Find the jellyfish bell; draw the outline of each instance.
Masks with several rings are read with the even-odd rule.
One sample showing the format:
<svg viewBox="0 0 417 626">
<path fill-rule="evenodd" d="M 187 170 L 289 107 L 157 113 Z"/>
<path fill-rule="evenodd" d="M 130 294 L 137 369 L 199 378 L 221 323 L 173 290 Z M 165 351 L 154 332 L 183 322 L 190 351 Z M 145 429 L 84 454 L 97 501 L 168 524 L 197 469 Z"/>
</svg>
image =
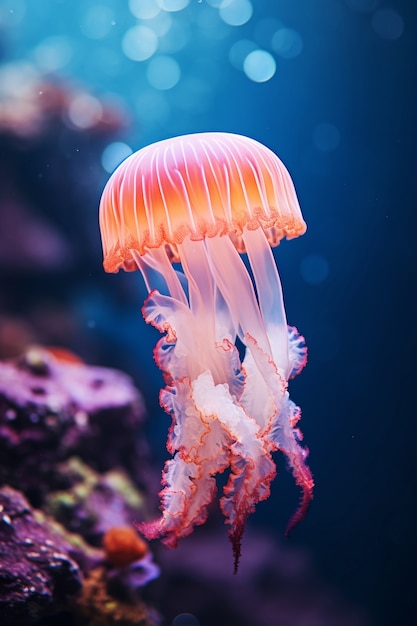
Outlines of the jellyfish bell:
<svg viewBox="0 0 417 626">
<path fill-rule="evenodd" d="M 143 308 L 144 319 L 165 334 L 155 348 L 155 359 L 163 371 L 167 385 L 160 393 L 160 402 L 173 419 L 166 446 L 173 457 L 164 465 L 160 519 L 141 525 L 141 531 L 148 539 L 159 537 L 171 548 L 207 518 L 207 507 L 216 492 L 215 474 L 231 469 L 221 502 L 233 547 L 236 571 L 240 555 L 240 545 L 246 521 L 258 502 L 267 498 L 276 470 L 271 454 L 280 449 L 287 457 L 294 476 L 303 493 L 301 504 L 289 524 L 289 529 L 304 516 L 312 497 L 313 479 L 305 461 L 308 452 L 300 446 L 301 434 L 296 426 L 301 411 L 288 397 L 287 380 L 300 372 L 306 361 L 307 350 L 304 340 L 294 327 L 287 327 L 281 285 L 271 246 L 304 233 L 306 229 L 290 174 L 276 155 L 257 141 L 239 135 L 212 132 L 176 137 L 147 146 L 127 158 L 112 175 L 104 190 L 100 206 L 100 223 L 106 272 L 141 270 L 149 293 Z M 238 337 L 246 351 L 242 359 L 235 345 Z M 241 258 L 246 251 L 253 280 Z M 175 271 L 172 262 L 179 262 L 183 272 Z"/>
</svg>

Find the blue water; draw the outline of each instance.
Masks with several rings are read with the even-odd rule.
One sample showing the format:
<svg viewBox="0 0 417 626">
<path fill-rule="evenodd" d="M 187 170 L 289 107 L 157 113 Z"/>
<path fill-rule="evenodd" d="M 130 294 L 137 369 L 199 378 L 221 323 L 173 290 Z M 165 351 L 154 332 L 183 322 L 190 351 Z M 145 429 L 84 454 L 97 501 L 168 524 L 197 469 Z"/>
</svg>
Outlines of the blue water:
<svg viewBox="0 0 417 626">
<path fill-rule="evenodd" d="M 90 93 L 89 115 L 103 99 L 118 107 L 128 125 L 97 155 L 102 185 L 120 158 L 148 143 L 178 134 L 219 129 L 248 135 L 268 145 L 280 156 L 292 174 L 309 231 L 300 239 L 283 243 L 275 252 L 283 284 L 289 323 L 297 325 L 309 344 L 309 366 L 291 386 L 292 395 L 303 410 L 302 428 L 310 453 L 310 463 L 316 482 L 315 500 L 309 515 L 291 539 L 311 554 L 318 572 L 377 626 L 407 626 L 413 624 L 415 582 L 416 254 L 415 2 L 403 0 L 317 0 L 303 3 L 292 0 L 252 0 L 222 13 L 216 0 L 191 0 L 177 11 L 161 10 L 148 19 L 134 16 L 156 11 L 155 3 L 67 0 L 0 0 L 0 27 L 3 69 L 11 62 L 28 63 L 38 71 L 65 79 Z M 145 293 L 139 276 L 101 277 L 98 258 L 96 273 L 71 295 L 80 320 L 91 337 L 107 343 L 106 364 L 126 369 L 145 390 L 148 407 L 156 406 L 161 379 L 150 355 L 158 334 L 146 328 L 138 313 Z M 281 534 L 297 499 L 291 483 L 276 481 L 271 498 L 256 513 L 253 523 Z M 155 408 L 155 419 L 147 428 L 157 456 L 164 459 L 164 440 L 168 422 Z M 88 117 L 74 102 L 69 124 L 88 127 Z M 110 293 L 118 280 L 130 294 L 124 302 L 113 300 Z M 179 0 L 166 0 L 166 7 L 181 7 Z"/>
</svg>

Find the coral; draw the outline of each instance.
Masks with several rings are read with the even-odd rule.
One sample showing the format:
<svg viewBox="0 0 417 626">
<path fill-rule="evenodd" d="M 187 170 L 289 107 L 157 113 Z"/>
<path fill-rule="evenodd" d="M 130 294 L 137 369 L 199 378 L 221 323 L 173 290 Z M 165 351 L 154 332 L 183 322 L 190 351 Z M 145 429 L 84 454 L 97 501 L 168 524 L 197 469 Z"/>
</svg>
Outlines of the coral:
<svg viewBox="0 0 417 626">
<path fill-rule="evenodd" d="M 57 482 L 65 483 L 66 489 L 49 493 L 46 497 L 46 509 L 69 530 L 79 533 L 88 541 L 94 545 L 100 545 L 103 534 L 115 527 L 128 526 L 133 520 L 143 516 L 145 504 L 144 498 L 126 474 L 121 470 L 112 470 L 104 474 L 99 474 L 76 457 L 72 458 L 56 466 L 56 472 Z"/>
<path fill-rule="evenodd" d="M 77 601 L 76 610 L 82 619 L 88 622 L 88 626 L 158 626 L 160 623 L 159 617 L 156 612 L 149 610 L 145 604 L 138 599 L 129 602 L 120 600 L 109 593 L 107 586 L 107 576 L 105 568 L 95 568 L 86 579 L 82 593 Z"/>
<path fill-rule="evenodd" d="M 57 484 L 56 464 L 67 459 L 75 453 L 102 472 L 123 464 L 134 477 L 138 477 L 141 459 L 138 429 L 142 421 L 144 412 L 142 399 L 129 377 L 117 371 L 58 359 L 48 350 L 35 347 L 30 349 L 19 359 L 7 362 L 0 362 L 0 481 L 22 489 L 36 507 L 41 505 L 47 492 L 62 487 L 62 482 Z"/>
<path fill-rule="evenodd" d="M 2 624 L 31 624 L 44 615 L 61 611 L 70 606 L 75 595 L 81 591 L 83 579 L 81 569 L 74 557 L 77 551 L 65 535 L 63 529 L 58 530 L 57 524 L 50 521 L 47 517 L 37 514 L 30 506 L 23 494 L 5 485 L 0 491 L 0 619 Z"/>
<path fill-rule="evenodd" d="M 144 557 L 148 550 L 147 544 L 132 527 L 114 527 L 108 530 L 103 537 L 103 544 L 107 561 L 113 565 L 119 567 L 127 566 Z"/>
</svg>

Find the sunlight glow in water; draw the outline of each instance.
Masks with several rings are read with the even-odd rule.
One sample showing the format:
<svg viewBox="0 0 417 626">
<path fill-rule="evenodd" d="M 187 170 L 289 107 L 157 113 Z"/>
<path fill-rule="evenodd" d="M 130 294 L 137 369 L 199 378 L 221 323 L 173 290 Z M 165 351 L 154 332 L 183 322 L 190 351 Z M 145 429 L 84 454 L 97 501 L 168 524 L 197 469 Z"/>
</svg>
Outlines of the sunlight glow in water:
<svg viewBox="0 0 417 626">
<path fill-rule="evenodd" d="M 272 55 L 266 51 L 257 49 L 248 54 L 243 63 L 243 69 L 248 78 L 255 82 L 265 82 L 271 79 L 274 75 L 276 71 L 276 63 Z"/>
</svg>

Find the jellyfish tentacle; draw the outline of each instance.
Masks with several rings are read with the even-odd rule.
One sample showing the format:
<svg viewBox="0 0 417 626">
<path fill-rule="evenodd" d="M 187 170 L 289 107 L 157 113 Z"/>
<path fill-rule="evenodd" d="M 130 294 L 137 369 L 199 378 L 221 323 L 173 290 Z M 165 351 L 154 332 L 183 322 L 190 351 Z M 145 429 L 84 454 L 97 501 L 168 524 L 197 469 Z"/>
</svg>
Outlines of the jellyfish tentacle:
<svg viewBox="0 0 417 626">
<path fill-rule="evenodd" d="M 291 401 L 277 369 L 273 362 L 262 351 L 252 337 L 247 337 L 247 342 L 251 349 L 252 354 L 257 353 L 257 364 L 273 401 L 275 411 L 264 434 L 265 440 L 269 441 L 273 449 L 281 451 L 286 457 L 296 483 L 302 489 L 302 499 L 299 507 L 291 518 L 287 528 L 287 535 L 297 523 L 303 519 L 307 512 L 313 493 L 314 481 L 310 470 L 306 463 L 308 450 L 300 445 L 302 438 L 301 431 L 295 427 L 301 416 L 301 410 L 295 403 Z M 245 398 L 241 398 L 243 403 Z"/>
<path fill-rule="evenodd" d="M 244 229 L 242 236 L 254 276 L 260 308 L 270 342 L 274 360 L 287 380 L 290 372 L 287 324 L 281 283 L 273 254 L 265 234 L 261 227 L 254 230 Z"/>
<path fill-rule="evenodd" d="M 148 538 L 158 537 L 171 548 L 206 519 L 208 507 L 216 491 L 215 475 L 231 468 L 220 504 L 228 525 L 236 573 L 246 521 L 258 503 L 269 495 L 270 484 L 277 471 L 271 454 L 279 449 L 286 457 L 296 482 L 302 489 L 301 503 L 287 526 L 287 534 L 305 514 L 312 497 L 313 480 L 306 462 L 308 450 L 301 445 L 302 434 L 298 427 L 301 411 L 288 397 L 288 380 L 300 372 L 308 358 L 304 338 L 292 327 L 287 327 L 281 284 L 270 245 L 277 245 L 283 237 L 292 238 L 304 233 L 306 228 L 289 173 L 275 154 L 251 138 L 225 133 L 198 133 L 156 143 L 129 157 L 114 173 L 104 191 L 100 205 L 100 223 L 103 239 L 104 264 L 106 271 L 141 269 L 149 294 L 142 310 L 145 319 L 163 334 L 153 353 L 167 384 L 160 394 L 160 404 L 172 418 L 167 445 L 171 457 L 163 469 L 160 518 L 140 527 Z M 250 270 L 239 255 L 246 251 Z M 181 262 L 183 272 L 176 271 L 171 264 Z"/>
<path fill-rule="evenodd" d="M 188 304 L 188 300 L 178 274 L 174 269 L 165 248 L 154 248 L 146 254 L 142 256 L 136 251 L 132 249 L 131 252 L 132 256 L 143 276 L 143 277 L 149 293 L 160 286 L 154 282 L 154 272 L 156 272 L 158 281 L 162 280 L 165 284 L 168 292 L 173 298 L 186 305 Z"/>
<path fill-rule="evenodd" d="M 178 251 L 184 271 L 188 281 L 190 309 L 194 316 L 204 317 L 208 323 L 214 321 L 214 283 L 212 274 L 209 265 L 204 241 L 191 241 L 187 236 L 181 244 L 178 244 Z"/>
<path fill-rule="evenodd" d="M 276 474 L 276 468 L 257 422 L 245 412 L 243 406 L 232 397 L 227 384 L 215 384 L 210 372 L 204 372 L 194 384 L 194 399 L 201 414 L 206 418 L 217 420 L 228 435 L 230 441 L 229 448 L 229 462 L 232 471 L 227 484 L 224 489 L 224 495 L 221 500 L 221 508 L 229 527 L 229 536 L 232 543 L 235 560 L 235 570 L 237 569 L 240 553 L 240 544 L 247 519 L 254 510 L 257 503 L 267 498 L 270 492 L 270 484 Z"/>
<path fill-rule="evenodd" d="M 246 332 L 255 336 L 265 352 L 271 355 L 271 348 L 256 298 L 252 282 L 245 266 L 240 256 L 229 237 L 210 237 L 206 241 L 210 264 L 216 283 L 226 302 L 237 327 L 237 333 L 243 342 Z M 236 284 L 239 284 L 239 291 L 235 289 Z"/>
<path fill-rule="evenodd" d="M 300 373 L 307 363 L 307 355 L 308 351 L 305 339 L 294 326 L 288 326 L 289 353 L 291 370 L 289 376 L 290 380 Z"/>
</svg>

